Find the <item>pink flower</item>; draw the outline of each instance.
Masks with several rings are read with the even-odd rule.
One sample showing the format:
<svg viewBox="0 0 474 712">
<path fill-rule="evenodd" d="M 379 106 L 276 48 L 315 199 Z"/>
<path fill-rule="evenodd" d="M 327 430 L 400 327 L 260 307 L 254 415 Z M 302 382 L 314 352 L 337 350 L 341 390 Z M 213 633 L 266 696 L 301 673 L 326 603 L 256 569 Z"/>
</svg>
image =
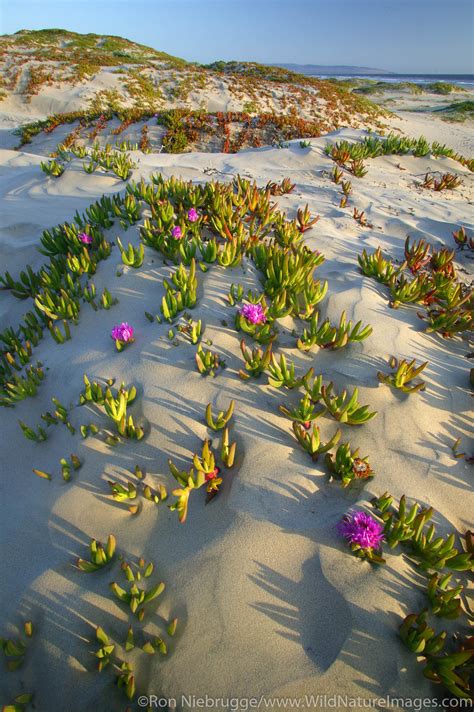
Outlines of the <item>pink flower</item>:
<svg viewBox="0 0 474 712">
<path fill-rule="evenodd" d="M 87 244 L 91 244 L 93 240 L 91 236 L 84 232 L 78 234 L 78 238 L 82 243 Z"/>
<path fill-rule="evenodd" d="M 127 343 L 133 341 L 134 330 L 133 327 L 126 322 L 122 322 L 120 325 L 114 326 L 111 333 L 111 337 L 115 340 L 123 343 Z"/>
<path fill-rule="evenodd" d="M 199 218 L 198 212 L 197 212 L 195 208 L 190 208 L 188 211 L 187 216 L 189 221 L 192 222 L 196 222 Z"/>
<path fill-rule="evenodd" d="M 265 323 L 267 319 L 261 304 L 244 304 L 239 311 L 239 312 L 246 320 L 252 324 L 256 324 Z"/>
<path fill-rule="evenodd" d="M 171 234 L 174 239 L 181 239 L 183 236 L 183 234 L 180 226 L 175 226 L 172 230 Z"/>
<path fill-rule="evenodd" d="M 339 533 L 351 544 L 355 544 L 363 549 L 371 550 L 380 548 L 383 538 L 383 525 L 367 514 L 359 510 L 358 512 L 346 514 L 338 526 Z"/>
</svg>

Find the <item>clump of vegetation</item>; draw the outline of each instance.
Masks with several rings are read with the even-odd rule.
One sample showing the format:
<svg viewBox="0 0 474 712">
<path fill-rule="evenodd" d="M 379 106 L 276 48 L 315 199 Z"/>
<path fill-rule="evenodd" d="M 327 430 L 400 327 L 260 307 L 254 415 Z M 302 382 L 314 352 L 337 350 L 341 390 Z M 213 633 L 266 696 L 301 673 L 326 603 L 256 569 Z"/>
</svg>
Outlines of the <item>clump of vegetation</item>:
<svg viewBox="0 0 474 712">
<path fill-rule="evenodd" d="M 394 266 L 391 260 L 388 260 L 383 257 L 380 246 L 375 252 L 369 255 L 364 248 L 362 255 L 358 256 L 358 260 L 362 273 L 375 279 L 383 284 L 389 284 L 392 279 L 399 272 L 400 268 Z"/>
<path fill-rule="evenodd" d="M 351 160 L 361 160 L 386 155 L 405 155 L 411 153 L 415 156 L 422 157 L 430 154 L 436 157 L 443 156 L 451 158 L 468 167 L 470 171 L 474 170 L 474 159 L 467 159 L 445 145 L 435 141 L 431 144 L 422 136 L 417 139 L 390 134 L 383 138 L 372 136 L 365 137 L 362 142 L 351 142 L 344 140 L 326 146 L 325 151 L 337 164 L 344 165 Z"/>
<path fill-rule="evenodd" d="M 385 374 L 381 372 L 377 374 L 379 381 L 388 385 L 405 393 L 413 393 L 425 390 L 426 385 L 422 380 L 415 384 L 409 383 L 425 369 L 429 362 L 425 362 L 416 367 L 415 360 L 408 362 L 405 360 L 398 360 L 394 357 L 389 358 L 389 366 L 393 369 L 393 373 L 389 374 Z"/>
<path fill-rule="evenodd" d="M 462 182 L 460 178 L 454 174 L 450 173 L 445 173 L 438 179 L 434 176 L 428 173 L 425 176 L 424 183 L 421 185 L 425 188 L 430 188 L 436 191 L 441 191 L 447 189 L 451 190 L 459 186 Z"/>
<path fill-rule="evenodd" d="M 369 464 L 368 457 L 360 458 L 358 449 L 352 451 L 349 443 L 342 443 L 337 449 L 334 455 L 328 453 L 325 459 L 331 476 L 340 480 L 343 487 L 347 487 L 356 480 L 367 480 L 375 475 Z"/>
<path fill-rule="evenodd" d="M 226 427 L 228 424 L 233 414 L 235 405 L 235 401 L 232 399 L 227 410 L 228 411 L 219 411 L 216 417 L 213 416 L 212 411 L 212 406 L 210 402 L 206 408 L 206 423 L 212 430 L 217 431 Z"/>
<path fill-rule="evenodd" d="M 464 249 L 464 247 L 468 247 L 470 250 L 474 250 L 474 237 L 469 238 L 463 226 L 459 230 L 452 232 L 453 238 L 456 244 L 460 249 Z"/>
<path fill-rule="evenodd" d="M 219 368 L 225 368 L 225 363 L 215 351 L 203 349 L 201 344 L 199 344 L 195 357 L 197 369 L 201 375 L 205 376 L 209 375 L 213 377 L 215 376 Z"/>
<path fill-rule="evenodd" d="M 63 173 L 65 169 L 64 165 L 60 163 L 55 160 L 52 160 L 47 163 L 41 161 L 41 168 L 43 172 L 50 176 L 56 177 L 60 177 Z"/>
<path fill-rule="evenodd" d="M 93 539 L 90 543 L 90 560 L 79 558 L 76 565 L 82 571 L 88 573 L 94 572 L 111 562 L 114 557 L 116 545 L 116 540 L 113 535 L 109 535 L 105 547 L 99 542 Z"/>
<path fill-rule="evenodd" d="M 441 81 L 437 81 L 426 85 L 427 91 L 438 94 L 446 95 L 455 92 L 462 92 L 467 91 L 458 85 L 446 82 Z"/>
<path fill-rule="evenodd" d="M 323 400 L 330 414 L 337 420 L 342 423 L 346 423 L 350 425 L 361 425 L 376 416 L 377 412 L 371 412 L 368 405 L 361 406 L 358 401 L 358 388 L 355 388 L 351 396 L 349 396 L 347 391 L 343 390 L 340 395 L 333 393 L 333 383 L 331 382 L 326 386 L 322 386 L 321 392 Z"/>
<path fill-rule="evenodd" d="M 266 346 L 265 350 L 258 348 L 254 348 L 250 351 L 246 346 L 245 342 L 242 338 L 240 345 L 241 350 L 245 363 L 245 370 L 239 370 L 239 375 L 241 379 L 246 380 L 252 377 L 257 378 L 268 368 L 272 357 L 272 347 L 271 343 Z"/>
<path fill-rule="evenodd" d="M 320 429 L 315 425 L 313 425 L 312 433 L 302 424 L 295 420 L 292 425 L 294 433 L 299 443 L 310 456 L 313 461 L 316 461 L 321 454 L 326 453 L 336 445 L 340 439 L 341 435 L 341 431 L 338 429 L 330 439 L 325 443 L 321 442 Z"/>
<path fill-rule="evenodd" d="M 436 110 L 437 112 L 441 114 L 441 118 L 446 121 L 457 122 L 463 122 L 467 120 L 472 120 L 474 117 L 474 101 L 470 100 L 455 102 Z"/>
</svg>

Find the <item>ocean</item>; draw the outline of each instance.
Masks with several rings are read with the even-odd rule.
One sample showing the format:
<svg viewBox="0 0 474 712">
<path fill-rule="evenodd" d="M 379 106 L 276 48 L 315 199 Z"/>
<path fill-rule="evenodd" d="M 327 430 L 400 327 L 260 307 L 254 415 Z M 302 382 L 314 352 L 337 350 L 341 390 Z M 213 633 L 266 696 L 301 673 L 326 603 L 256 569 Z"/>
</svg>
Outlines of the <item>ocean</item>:
<svg viewBox="0 0 474 712">
<path fill-rule="evenodd" d="M 325 79 L 329 78 L 344 79 L 352 79 L 356 78 L 379 81 L 390 83 L 407 82 L 411 82 L 422 85 L 440 81 L 455 84 L 467 89 L 474 89 L 474 74 L 448 74 L 444 75 L 436 74 L 359 74 L 344 75 L 330 74 L 318 74 L 313 76 Z"/>
</svg>

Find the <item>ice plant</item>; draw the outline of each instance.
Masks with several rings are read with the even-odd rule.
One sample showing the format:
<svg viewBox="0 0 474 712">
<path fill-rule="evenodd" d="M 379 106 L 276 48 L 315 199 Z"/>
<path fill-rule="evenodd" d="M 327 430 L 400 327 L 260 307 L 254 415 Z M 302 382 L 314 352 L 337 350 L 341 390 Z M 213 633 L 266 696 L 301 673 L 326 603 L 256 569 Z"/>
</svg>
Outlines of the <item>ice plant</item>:
<svg viewBox="0 0 474 712">
<path fill-rule="evenodd" d="M 87 244 L 92 244 L 93 240 L 92 236 L 88 235 L 86 232 L 82 232 L 78 234 L 78 238 L 82 243 Z"/>
<path fill-rule="evenodd" d="M 368 457 L 362 458 L 358 456 L 360 450 L 351 451 L 350 443 L 342 443 L 337 449 L 334 456 L 328 453 L 326 456 L 326 463 L 330 472 L 330 477 L 340 479 L 343 487 L 347 487 L 355 480 L 365 480 L 373 476 L 373 472 L 368 461 Z"/>
<path fill-rule="evenodd" d="M 258 324 L 265 323 L 267 318 L 265 314 L 264 310 L 261 304 L 257 303 L 258 304 L 245 304 L 240 308 L 239 312 L 249 323 L 254 324 Z"/>
<path fill-rule="evenodd" d="M 271 316 L 264 298 L 253 295 L 249 292 L 247 299 L 251 301 L 242 305 L 235 315 L 235 329 L 243 331 L 251 336 L 260 343 L 266 344 L 274 340 L 277 334 L 277 330 L 273 326 L 274 316 Z"/>
<path fill-rule="evenodd" d="M 369 515 L 361 511 L 351 513 L 347 513 L 338 525 L 338 531 L 347 541 L 355 555 L 361 558 L 365 558 L 374 563 L 384 563 L 384 561 L 380 556 L 384 528 L 382 524 Z"/>
<path fill-rule="evenodd" d="M 209 403 L 206 408 L 206 423 L 212 430 L 216 431 L 225 427 L 229 422 L 233 414 L 235 404 L 235 400 L 231 400 L 228 408 L 226 412 L 220 410 L 215 418 L 212 413 L 212 405 L 213 404 Z"/>
<path fill-rule="evenodd" d="M 325 443 L 321 441 L 319 428 L 315 425 L 313 425 L 312 433 L 307 431 L 304 426 L 295 421 L 293 423 L 293 431 L 298 441 L 303 448 L 311 457 L 313 461 L 317 460 L 319 455 L 327 452 L 335 446 L 341 437 L 341 431 L 337 430 L 331 439 Z"/>
<path fill-rule="evenodd" d="M 195 208 L 190 208 L 188 211 L 187 216 L 188 220 L 193 223 L 194 222 L 196 222 L 199 218 L 198 212 L 197 212 Z"/>
<path fill-rule="evenodd" d="M 89 545 L 90 551 L 90 560 L 86 560 L 81 558 L 77 559 L 76 566 L 82 571 L 87 573 L 94 572 L 104 566 L 112 560 L 114 556 L 116 547 L 116 539 L 111 533 L 108 537 L 105 547 L 99 541 L 92 539 Z"/>
<path fill-rule="evenodd" d="M 96 629 L 96 637 L 97 641 L 102 645 L 94 654 L 99 660 L 98 664 L 98 668 L 99 672 L 103 670 L 109 663 L 113 652 L 115 648 L 115 646 L 110 640 L 103 629 L 99 625 Z"/>
<path fill-rule="evenodd" d="M 282 405 L 279 406 L 279 410 L 287 417 L 296 422 L 301 423 L 305 430 L 309 430 L 312 421 L 325 413 L 325 409 L 319 411 L 315 411 L 315 407 L 310 398 L 309 394 L 306 394 L 300 401 L 299 406 L 289 409 Z"/>
<path fill-rule="evenodd" d="M 123 322 L 119 325 L 114 326 L 111 333 L 111 337 L 115 340 L 117 350 L 120 351 L 124 348 L 125 345 L 134 341 L 133 334 L 134 336 L 134 330 L 132 326 L 126 322 Z"/>
<path fill-rule="evenodd" d="M 385 524 L 384 537 L 390 548 L 395 548 L 400 543 L 408 548 L 411 556 L 419 561 L 419 567 L 423 570 L 434 569 L 440 571 L 445 568 L 455 571 L 474 571 L 474 555 L 469 551 L 464 551 L 455 547 L 457 534 L 453 532 L 445 538 L 436 536 L 436 529 L 434 524 L 427 525 L 434 513 L 433 507 L 422 507 L 418 502 L 414 502 L 412 506 L 408 507 L 405 495 L 402 496 L 398 505 L 394 504 L 394 498 L 386 493 L 380 497 L 371 501 L 372 506 Z"/>
<path fill-rule="evenodd" d="M 358 399 L 358 388 L 356 387 L 350 397 L 347 391 L 343 390 L 339 396 L 333 393 L 333 383 L 331 382 L 326 386 L 322 386 L 321 391 L 322 397 L 327 408 L 331 415 L 340 422 L 352 425 L 361 425 L 376 416 L 377 412 L 370 412 L 368 405 L 360 406 Z"/>
<path fill-rule="evenodd" d="M 415 365 L 415 360 L 408 362 L 405 360 L 399 360 L 392 356 L 389 360 L 389 365 L 394 371 L 388 375 L 378 371 L 377 376 L 379 381 L 406 393 L 410 393 L 425 390 L 425 384 L 422 380 L 416 383 L 409 383 L 428 365 L 427 361 L 418 366 Z"/>
<path fill-rule="evenodd" d="M 123 562 L 121 568 L 130 586 L 128 591 L 115 582 L 110 583 L 110 589 L 120 601 L 127 604 L 131 611 L 136 615 L 139 620 L 142 620 L 145 614 L 145 605 L 160 596 L 165 588 L 165 584 L 160 582 L 147 589 L 141 588 L 138 584 L 150 577 L 153 572 L 153 566 L 149 564 L 143 573 L 139 570 L 134 571 L 128 563 Z"/>
<path fill-rule="evenodd" d="M 182 230 L 181 227 L 177 226 L 176 226 L 172 229 L 171 234 L 171 235 L 174 239 L 178 240 L 182 238 L 183 236 Z"/>
<path fill-rule="evenodd" d="M 268 366 L 270 362 L 272 354 L 272 347 L 271 343 L 267 345 L 265 351 L 259 348 L 255 348 L 251 350 L 247 348 L 243 339 L 240 341 L 240 346 L 245 362 L 245 366 L 246 372 L 242 369 L 239 370 L 239 375 L 241 379 L 248 380 L 251 376 L 257 378 L 263 373 Z"/>
</svg>

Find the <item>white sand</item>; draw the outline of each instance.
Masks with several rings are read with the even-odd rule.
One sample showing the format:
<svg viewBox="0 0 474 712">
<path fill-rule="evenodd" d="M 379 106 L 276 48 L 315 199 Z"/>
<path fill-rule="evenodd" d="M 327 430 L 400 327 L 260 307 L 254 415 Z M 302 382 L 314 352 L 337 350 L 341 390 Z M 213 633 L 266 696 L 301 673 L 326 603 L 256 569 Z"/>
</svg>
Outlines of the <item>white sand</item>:
<svg viewBox="0 0 474 712">
<path fill-rule="evenodd" d="M 215 379 L 202 378 L 194 368 L 194 346 L 168 343 L 168 325 L 148 324 L 143 311 L 158 313 L 166 274 L 160 255 L 147 248 L 144 267 L 115 276 L 121 257 L 116 247 L 93 279 L 99 293 L 105 285 L 121 302 L 109 311 L 95 312 L 85 304 L 71 341 L 57 346 L 47 334 L 35 352 L 49 372 L 36 397 L 20 402 L 14 410 L 0 409 L 2 441 L 1 595 L 5 633 L 26 617 L 33 620 L 37 631 L 21 671 L 4 676 L 0 689 L 5 702 L 22 690 L 35 691 L 36 712 L 124 710 L 126 698 L 113 686 L 111 670 L 95 673 L 93 628 L 100 624 L 112 638 L 124 643 L 128 616 L 107 591 L 110 580 L 124 583 L 117 567 L 86 576 L 70 566 L 76 556 L 86 554 L 87 541 L 114 533 L 123 556 L 151 559 L 168 587 L 158 608 L 152 603 L 146 630 L 154 633 L 161 617 L 179 616 L 179 631 L 168 660 L 133 651 L 139 693 L 179 698 L 183 694 L 244 697 L 346 694 L 357 698 L 433 696 L 437 693 L 396 636 L 400 618 L 426 604 L 422 591 L 411 583 L 416 578 L 400 554 L 387 554 L 387 565 L 376 570 L 350 556 L 334 529 L 348 507 L 388 490 L 397 498 L 404 493 L 436 509 L 440 533 L 470 526 L 473 502 L 467 463 L 453 458 L 449 447 L 457 436 L 467 436 L 469 406 L 467 344 L 426 335 L 414 308 L 388 309 L 386 290 L 357 271 L 357 254 L 379 246 L 401 260 L 405 235 L 451 246 L 451 232 L 461 224 L 472 227 L 472 175 L 453 160 L 394 156 L 367 161 L 368 176 L 354 180 L 350 204 L 364 210 L 373 228 L 358 227 L 349 209 L 339 209 L 339 189 L 327 177 L 334 164 L 323 154 L 324 137 L 304 151 L 294 141 L 289 149 L 263 149 L 236 154 L 134 155 L 140 161 L 134 179 L 156 171 L 197 181 L 206 180 L 205 168 L 252 177 L 259 185 L 288 176 L 297 184 L 294 194 L 276 200 L 290 218 L 305 203 L 322 218 L 306 236 L 309 244 L 327 257 L 317 276 L 329 279 L 329 295 L 322 304 L 322 314 L 336 320 L 344 309 L 350 318 L 374 325 L 371 338 L 339 352 L 298 353 L 290 333 L 283 331 L 277 347 L 295 361 L 300 374 L 312 365 L 339 388 L 359 386 L 362 401 L 378 411 L 378 416 L 364 427 L 343 427 L 344 435 L 370 457 L 376 476 L 364 489 L 346 490 L 328 482 L 322 462 L 313 467 L 292 438 L 289 423 L 277 410 L 279 403 L 294 403 L 298 396 L 267 387 L 264 380 L 244 384 L 236 375 L 242 364 L 238 335 L 231 326 L 234 310 L 224 300 L 231 282 L 258 285 L 253 267 L 226 271 L 216 266 L 198 275 L 200 296 L 192 318 L 203 318 L 206 336 L 227 362 L 227 369 Z M 26 262 L 37 268 L 44 259 L 36 250 L 42 230 L 70 218 L 103 193 L 124 189 L 121 181 L 69 167 L 58 181 L 42 174 L 37 154 L 2 150 L 0 264 L 15 274 Z M 106 479 L 122 479 L 137 463 L 146 468 L 148 482 L 173 484 L 166 467 L 169 455 L 182 465 L 207 433 L 202 414 L 208 402 L 224 408 L 232 397 L 236 402 L 233 431 L 238 443 L 237 465 L 221 496 L 205 507 L 202 491 L 192 497 L 187 523 L 180 525 L 175 514 L 147 502 L 136 518 L 109 497 Z M 66 406 L 76 404 L 85 372 L 92 378 L 111 377 L 137 385 L 139 396 L 131 411 L 151 429 L 145 441 L 110 448 L 96 439 L 73 436 L 62 426 L 52 427 L 47 443 L 25 441 L 16 420 L 36 426 L 56 395 Z M 425 372 L 426 393 L 401 398 L 377 382 L 376 373 L 390 354 L 430 362 Z M 463 187 L 436 195 L 415 185 L 426 171 L 456 172 L 463 178 Z M 111 327 L 124 319 L 136 326 L 136 344 L 117 354 L 109 335 Z M 0 291 L 1 325 L 15 325 L 30 305 Z M 58 460 L 73 451 L 85 461 L 69 483 L 62 483 Z M 123 232 L 117 222 L 106 235 L 139 244 L 136 227 Z M 70 417 L 75 426 L 96 419 L 74 406 Z M 334 432 L 336 423 L 325 416 L 319 421 L 324 437 Z M 32 466 L 55 473 L 51 483 L 33 476 Z M 347 129 L 340 136 L 357 137 L 362 133 Z M 461 256 L 460 270 L 468 270 L 468 259 Z"/>
</svg>

